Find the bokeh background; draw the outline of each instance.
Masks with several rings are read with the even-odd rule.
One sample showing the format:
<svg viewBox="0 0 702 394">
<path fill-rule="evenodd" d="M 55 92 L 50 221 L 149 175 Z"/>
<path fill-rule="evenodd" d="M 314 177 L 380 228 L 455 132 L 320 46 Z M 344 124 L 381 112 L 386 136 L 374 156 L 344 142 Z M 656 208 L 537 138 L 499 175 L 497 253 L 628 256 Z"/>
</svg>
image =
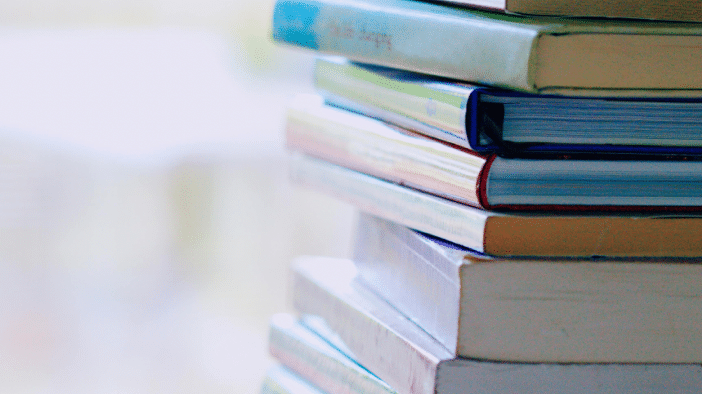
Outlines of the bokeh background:
<svg viewBox="0 0 702 394">
<path fill-rule="evenodd" d="M 295 93 L 311 91 L 311 54 L 276 46 L 269 39 L 272 0 L 5 0 L 0 3 L 0 393 L 257 393 L 266 368 L 272 364 L 266 348 L 268 318 L 274 313 L 288 310 L 288 262 L 301 253 L 348 257 L 355 218 L 353 209 L 326 197 L 289 185 L 283 134 L 285 106 Z"/>
</svg>

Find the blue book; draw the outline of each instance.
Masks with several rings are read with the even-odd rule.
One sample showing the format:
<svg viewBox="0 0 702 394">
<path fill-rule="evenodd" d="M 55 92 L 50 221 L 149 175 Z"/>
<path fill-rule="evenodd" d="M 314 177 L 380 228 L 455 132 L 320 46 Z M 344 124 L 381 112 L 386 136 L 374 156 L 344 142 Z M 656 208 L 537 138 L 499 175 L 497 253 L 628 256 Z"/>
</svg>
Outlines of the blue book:
<svg viewBox="0 0 702 394">
<path fill-rule="evenodd" d="M 560 159 L 539 157 L 507 158 L 496 155 L 483 155 L 412 132 L 363 115 L 325 104 L 319 95 L 301 95 L 288 107 L 286 127 L 286 141 L 289 148 L 336 165 L 449 200 L 489 210 L 522 210 L 595 211 L 610 210 L 656 212 L 669 211 L 699 211 L 702 207 L 702 160 L 672 160 L 656 159 L 622 160 L 620 156 Z M 389 203 L 394 201 L 382 198 Z"/>
<path fill-rule="evenodd" d="M 646 21 L 528 17 L 481 11 L 411 0 L 277 0 L 274 11 L 272 29 L 273 38 L 278 42 L 324 53 L 344 56 L 352 60 L 454 79 L 542 94 L 664 96 L 676 95 L 683 96 L 702 96 L 702 25 L 691 23 L 673 23 Z"/>
<path fill-rule="evenodd" d="M 343 108 L 482 153 L 496 153 L 503 156 L 526 156 L 532 154 L 603 154 L 702 155 L 702 98 L 622 98 L 542 95 L 478 86 L 457 81 L 384 67 L 355 63 L 339 58 L 319 58 L 315 68 L 315 86 L 329 104 Z"/>
</svg>

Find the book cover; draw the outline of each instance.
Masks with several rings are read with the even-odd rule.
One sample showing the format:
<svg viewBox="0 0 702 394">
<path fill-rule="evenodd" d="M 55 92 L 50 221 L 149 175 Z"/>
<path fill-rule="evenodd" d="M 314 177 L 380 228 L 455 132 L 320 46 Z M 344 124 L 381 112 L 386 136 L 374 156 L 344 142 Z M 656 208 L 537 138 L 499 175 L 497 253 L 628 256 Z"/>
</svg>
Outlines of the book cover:
<svg viewBox="0 0 702 394">
<path fill-rule="evenodd" d="M 660 20 L 692 22 L 702 22 L 702 4 L 699 0 L 683 1 L 653 0 L 586 0 L 582 1 L 564 0 L 442 0 L 442 2 L 472 7 L 478 7 L 514 13 L 538 15 L 545 15 L 569 17 L 587 17 L 626 18 Z"/>
<path fill-rule="evenodd" d="M 454 353 L 476 358 L 509 359 L 521 355 L 520 361 L 603 362 L 699 362 L 702 354 L 689 349 L 702 341 L 697 328 L 702 318 L 702 307 L 698 301 L 702 291 L 702 266 L 696 261 L 683 260 L 621 259 L 596 259 L 574 260 L 492 258 L 453 244 L 418 233 L 400 225 L 363 214 L 357 228 L 354 259 L 361 281 Z"/>
<path fill-rule="evenodd" d="M 261 387 L 260 394 L 326 394 L 283 366 L 278 365 L 270 368 L 267 372 Z"/>
<path fill-rule="evenodd" d="M 693 211 L 702 209 L 702 160 L 665 160 L 661 158 L 624 158 L 611 156 L 580 158 L 506 158 L 495 155 L 483 154 L 448 144 L 354 113 L 323 104 L 321 96 L 301 95 L 293 102 L 288 111 L 286 130 L 288 148 L 392 182 L 465 204 L 492 210 L 514 210 L 599 211 L 608 210 L 631 211 Z"/>
<path fill-rule="evenodd" d="M 690 155 L 702 155 L 702 99 L 559 96 L 537 95 L 507 90 L 482 87 L 447 79 L 378 66 L 355 63 L 338 57 L 317 58 L 314 75 L 315 86 L 327 103 L 387 122 L 453 144 L 479 152 L 496 153 L 502 156 L 520 157 L 542 155 L 567 154 Z"/>
<path fill-rule="evenodd" d="M 295 261 L 293 295 L 296 309 L 303 314 L 303 323 L 332 343 L 351 352 L 352 358 L 401 394 L 443 394 L 456 393 L 489 394 L 514 393 L 516 388 L 524 394 L 565 393 L 659 393 L 663 392 L 698 393 L 702 385 L 702 367 L 698 364 L 645 363 L 538 363 L 500 362 L 457 357 L 384 301 L 356 282 L 353 263 L 347 260 L 318 257 L 305 257 Z"/>
<path fill-rule="evenodd" d="M 609 95 L 700 95 L 702 86 L 702 26 L 697 24 L 623 21 L 619 20 L 580 20 L 561 18 L 523 17 L 407 0 L 277 0 L 273 14 L 272 34 L 275 41 L 328 54 L 339 55 L 358 61 L 477 83 L 538 93 Z"/>
<path fill-rule="evenodd" d="M 271 319 L 269 339 L 269 345 L 270 353 L 280 362 L 299 376 L 327 393 L 344 394 L 398 394 L 384 382 L 347 356 L 350 352 L 344 348 L 345 353 L 335 347 L 325 339 L 307 328 L 289 314 L 277 314 Z"/>
<path fill-rule="evenodd" d="M 702 257 L 702 217 L 694 215 L 666 214 L 579 213 L 563 214 L 548 212 L 508 213 L 489 211 L 454 202 L 301 154 L 292 154 L 291 159 L 291 180 L 296 184 L 323 192 L 355 206 L 360 210 L 464 246 L 482 253 L 498 256 L 588 257 L 595 256 L 644 257 Z"/>
</svg>

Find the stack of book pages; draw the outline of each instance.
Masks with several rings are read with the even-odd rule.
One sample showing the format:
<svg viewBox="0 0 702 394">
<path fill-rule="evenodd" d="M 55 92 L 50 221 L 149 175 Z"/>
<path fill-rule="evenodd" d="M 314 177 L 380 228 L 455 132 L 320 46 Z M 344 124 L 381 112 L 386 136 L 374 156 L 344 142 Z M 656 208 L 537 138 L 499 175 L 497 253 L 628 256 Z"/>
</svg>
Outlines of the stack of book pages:
<svg viewBox="0 0 702 394">
<path fill-rule="evenodd" d="M 273 39 L 317 54 L 314 95 L 299 95 L 289 107 L 286 129 L 293 181 L 350 203 L 360 211 L 353 260 L 306 256 L 293 261 L 292 295 L 297 315 L 275 315 L 270 324 L 270 353 L 280 362 L 266 377 L 261 393 L 359 393 L 436 394 L 465 393 L 702 393 L 702 95 L 702 1 L 654 1 L 472 0 L 429 2 L 408 0 L 277 0 L 273 17 Z"/>
</svg>

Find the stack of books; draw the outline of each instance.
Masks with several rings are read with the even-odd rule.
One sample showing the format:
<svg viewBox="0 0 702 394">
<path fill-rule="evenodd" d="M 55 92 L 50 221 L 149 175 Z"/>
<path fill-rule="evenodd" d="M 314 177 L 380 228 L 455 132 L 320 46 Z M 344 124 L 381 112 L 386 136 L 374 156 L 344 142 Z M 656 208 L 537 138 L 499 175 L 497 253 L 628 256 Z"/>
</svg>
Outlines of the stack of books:
<svg viewBox="0 0 702 394">
<path fill-rule="evenodd" d="M 281 363 L 270 371 L 263 386 L 263 393 L 396 393 L 400 394 L 497 393 L 697 393 L 702 391 L 702 148 L 702 8 L 700 2 L 588 1 L 454 1 L 441 4 L 409 0 L 278 0 L 272 17 L 275 41 L 316 51 L 315 84 L 318 95 L 299 96 L 290 106 L 286 128 L 288 146 L 293 153 L 292 176 L 295 183 L 331 194 L 361 210 L 352 261 L 320 257 L 303 257 L 293 263 L 293 300 L 299 316 L 280 315 L 271 320 L 270 351 Z"/>
</svg>

